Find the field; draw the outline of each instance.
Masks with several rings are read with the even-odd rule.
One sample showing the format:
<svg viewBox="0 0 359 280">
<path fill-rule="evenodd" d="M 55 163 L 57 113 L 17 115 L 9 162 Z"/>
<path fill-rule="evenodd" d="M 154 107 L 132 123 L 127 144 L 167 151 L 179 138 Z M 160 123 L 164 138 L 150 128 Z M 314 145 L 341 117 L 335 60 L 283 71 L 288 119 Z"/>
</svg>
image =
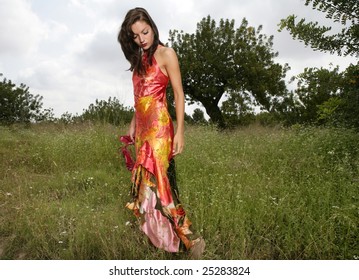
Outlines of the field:
<svg viewBox="0 0 359 280">
<path fill-rule="evenodd" d="M 185 152 L 176 158 L 177 172 L 181 200 L 195 227 L 205 238 L 207 245 L 203 259 L 278 259 L 282 260 L 311 259 L 359 259 L 359 135 L 347 130 L 297 127 L 286 129 L 254 126 L 221 133 L 212 128 L 189 126 L 186 131 L 186 143 Z M 188 259 L 185 253 L 171 254 L 152 248 L 139 230 L 132 213 L 124 207 L 129 198 L 130 175 L 118 150 L 121 145 L 117 137 L 125 133 L 126 128 L 102 125 L 83 124 L 79 125 L 34 125 L 29 128 L 17 127 L 0 127 L 0 259 L 87 259 Z"/>
</svg>

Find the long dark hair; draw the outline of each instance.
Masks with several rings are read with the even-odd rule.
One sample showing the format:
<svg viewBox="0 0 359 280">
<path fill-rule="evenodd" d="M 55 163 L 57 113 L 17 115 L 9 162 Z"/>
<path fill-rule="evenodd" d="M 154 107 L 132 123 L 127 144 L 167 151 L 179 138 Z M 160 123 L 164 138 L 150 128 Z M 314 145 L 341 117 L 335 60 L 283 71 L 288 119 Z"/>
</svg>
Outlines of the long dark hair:
<svg viewBox="0 0 359 280">
<path fill-rule="evenodd" d="M 118 35 L 118 40 L 121 46 L 123 52 L 126 58 L 130 63 L 131 67 L 129 69 L 130 71 L 134 71 L 138 74 L 145 74 L 146 66 L 142 62 L 142 49 L 135 43 L 134 39 L 134 34 L 131 29 L 132 25 L 138 21 L 144 21 L 152 28 L 154 35 L 154 41 L 151 47 L 146 51 L 148 56 L 148 63 L 152 66 L 152 57 L 158 46 L 163 44 L 159 39 L 159 33 L 156 25 L 146 10 L 142 8 L 137 7 L 128 11 L 122 24 L 120 31 Z"/>
</svg>

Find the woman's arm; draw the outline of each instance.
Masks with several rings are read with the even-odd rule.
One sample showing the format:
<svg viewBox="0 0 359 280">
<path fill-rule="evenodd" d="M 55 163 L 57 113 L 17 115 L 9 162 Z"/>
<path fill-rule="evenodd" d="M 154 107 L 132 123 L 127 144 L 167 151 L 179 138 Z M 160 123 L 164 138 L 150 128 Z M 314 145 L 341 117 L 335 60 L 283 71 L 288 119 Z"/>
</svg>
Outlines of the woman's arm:
<svg viewBox="0 0 359 280">
<path fill-rule="evenodd" d="M 177 56 L 175 52 L 172 48 L 163 48 L 162 54 L 164 65 L 168 76 L 171 82 L 174 94 L 175 105 L 176 115 L 177 127 L 174 139 L 173 152 L 174 156 L 178 154 L 182 153 L 184 146 L 184 118 L 185 108 L 184 95 L 179 64 Z"/>
</svg>

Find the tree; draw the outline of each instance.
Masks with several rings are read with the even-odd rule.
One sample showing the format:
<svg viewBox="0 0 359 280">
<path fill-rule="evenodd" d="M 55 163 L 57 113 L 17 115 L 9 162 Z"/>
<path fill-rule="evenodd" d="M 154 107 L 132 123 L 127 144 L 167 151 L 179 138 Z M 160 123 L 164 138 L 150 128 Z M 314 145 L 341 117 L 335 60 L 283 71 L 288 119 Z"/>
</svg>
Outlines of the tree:
<svg viewBox="0 0 359 280">
<path fill-rule="evenodd" d="M 344 79 L 343 92 L 341 96 L 343 101 L 343 106 L 339 112 L 343 112 L 341 114 L 343 117 L 342 123 L 349 127 L 355 128 L 359 131 L 359 62 L 355 65 L 351 65 L 345 70 L 344 75 Z"/>
<path fill-rule="evenodd" d="M 198 23 L 196 32 L 192 34 L 176 31 L 170 31 L 170 44 L 176 51 L 178 55 L 182 74 L 184 91 L 186 95 L 186 99 L 190 104 L 201 103 L 213 122 L 221 128 L 226 128 L 225 119 L 223 115 L 224 108 L 220 108 L 221 97 L 234 102 L 239 99 L 248 101 L 251 105 L 258 105 L 267 110 L 273 109 L 271 105 L 273 100 L 286 93 L 286 87 L 283 79 L 289 67 L 274 63 L 274 59 L 278 54 L 272 51 L 273 35 L 269 38 L 261 33 L 261 26 L 256 29 L 248 25 L 247 19 L 243 19 L 241 25 L 236 30 L 234 20 L 228 20 L 221 19 L 218 26 L 215 21 L 208 16 Z M 238 111 L 248 109 L 242 106 Z"/>
<path fill-rule="evenodd" d="M 340 72 L 338 66 L 330 69 L 320 68 L 305 68 L 304 72 L 297 76 L 297 88 L 288 95 L 284 100 L 278 110 L 280 113 L 278 118 L 286 124 L 303 123 L 311 124 L 336 126 L 359 129 L 359 64 L 355 65 L 351 64 L 345 71 Z"/>
<path fill-rule="evenodd" d="M 48 109 L 49 110 L 42 111 L 42 96 L 30 94 L 29 89 L 25 84 L 20 84 L 20 86 L 17 86 L 9 80 L 8 81 L 5 77 L 1 83 L 0 81 L 0 123 L 6 125 L 17 123 L 28 123 L 38 121 L 42 121 L 49 117 L 53 117 L 52 111 Z M 0 77 L 3 76 L 1 73 Z"/>
<path fill-rule="evenodd" d="M 298 39 L 311 46 L 315 50 L 326 51 L 340 55 L 348 55 L 359 56 L 359 4 L 358 0 L 306 0 L 305 5 L 312 4 L 313 9 L 326 13 L 326 18 L 332 19 L 333 21 L 343 25 L 341 32 L 334 34 L 327 34 L 333 27 L 319 26 L 318 22 L 306 22 L 305 18 L 296 22 L 296 15 L 289 15 L 286 19 L 282 19 L 279 25 L 280 27 L 280 31 L 287 29 L 294 39 Z"/>
<path fill-rule="evenodd" d="M 335 67 L 334 69 L 316 68 L 305 68 L 304 72 L 298 75 L 297 89 L 294 92 L 298 99 L 296 112 L 299 113 L 297 120 L 302 123 L 314 123 L 318 121 L 319 106 L 326 102 L 331 98 L 340 96 L 343 82 L 343 74 L 339 71 L 339 67 Z"/>
<path fill-rule="evenodd" d="M 359 63 L 356 65 L 350 65 L 345 71 L 341 73 L 341 77 L 342 77 L 340 85 L 339 94 L 330 98 L 318 106 L 318 119 L 323 123 L 336 126 L 340 126 L 350 128 L 354 128 L 359 130 Z"/>
<path fill-rule="evenodd" d="M 192 115 L 193 122 L 196 124 L 207 124 L 207 122 L 204 116 L 204 114 L 202 110 L 198 108 L 194 109 L 194 111 Z"/>
<path fill-rule="evenodd" d="M 235 94 L 229 94 L 228 98 L 222 104 L 221 109 L 223 113 L 225 121 L 226 121 L 227 125 L 232 126 L 248 124 L 253 118 L 253 114 L 250 100 L 243 95 Z"/>
<path fill-rule="evenodd" d="M 357 128 L 355 129 L 359 130 L 359 62 L 355 65 L 351 65 L 345 70 L 344 75 L 344 80 L 343 93 L 341 96 L 343 101 L 343 108 L 341 108 L 342 114 L 344 119 L 343 121 L 347 126 Z"/>
</svg>

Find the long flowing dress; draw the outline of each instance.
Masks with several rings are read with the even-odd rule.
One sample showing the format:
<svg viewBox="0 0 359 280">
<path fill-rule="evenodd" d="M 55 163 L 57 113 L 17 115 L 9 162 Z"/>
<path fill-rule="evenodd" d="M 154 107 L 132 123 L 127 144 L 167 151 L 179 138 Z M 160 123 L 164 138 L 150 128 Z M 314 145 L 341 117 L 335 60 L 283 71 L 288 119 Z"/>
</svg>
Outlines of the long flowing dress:
<svg viewBox="0 0 359 280">
<path fill-rule="evenodd" d="M 152 66 L 147 63 L 146 53 L 143 57 L 143 63 L 147 66 L 145 75 L 139 75 L 134 72 L 132 79 L 134 90 L 136 127 L 135 140 L 136 159 L 132 172 L 132 201 L 127 204 L 127 208 L 131 209 L 139 219 L 141 229 L 148 237 L 154 246 L 169 252 L 177 252 L 181 249 L 190 249 L 196 241 L 190 228 L 191 224 L 178 198 L 178 190 L 176 184 L 174 160 L 172 155 L 174 132 L 173 124 L 167 108 L 166 91 L 169 79 L 161 70 L 154 56 L 152 57 Z"/>
</svg>

